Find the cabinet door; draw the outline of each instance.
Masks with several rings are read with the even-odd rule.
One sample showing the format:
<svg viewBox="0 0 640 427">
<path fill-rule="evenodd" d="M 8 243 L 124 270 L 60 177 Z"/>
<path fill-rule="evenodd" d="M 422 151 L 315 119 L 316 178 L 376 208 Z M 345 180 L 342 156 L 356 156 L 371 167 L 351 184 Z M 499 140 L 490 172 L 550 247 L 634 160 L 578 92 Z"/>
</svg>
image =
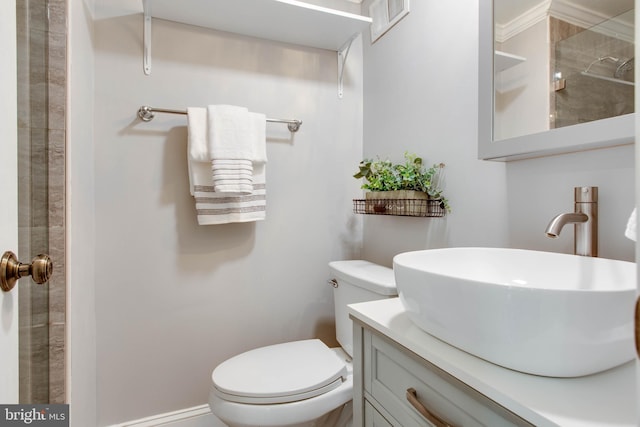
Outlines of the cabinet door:
<svg viewBox="0 0 640 427">
<path fill-rule="evenodd" d="M 365 401 L 365 406 L 364 410 L 365 416 L 365 427 L 394 427 L 367 401 Z"/>
<path fill-rule="evenodd" d="M 488 398 L 427 361 L 420 358 L 411 352 L 381 336 L 366 331 L 364 338 L 364 388 L 369 396 L 404 427 L 433 425 L 419 411 L 418 407 L 422 406 L 445 423 L 455 426 L 475 427 L 516 426 L 532 426 L 530 424 Z M 408 397 L 409 390 L 415 390 L 417 400 L 412 404 Z"/>
</svg>

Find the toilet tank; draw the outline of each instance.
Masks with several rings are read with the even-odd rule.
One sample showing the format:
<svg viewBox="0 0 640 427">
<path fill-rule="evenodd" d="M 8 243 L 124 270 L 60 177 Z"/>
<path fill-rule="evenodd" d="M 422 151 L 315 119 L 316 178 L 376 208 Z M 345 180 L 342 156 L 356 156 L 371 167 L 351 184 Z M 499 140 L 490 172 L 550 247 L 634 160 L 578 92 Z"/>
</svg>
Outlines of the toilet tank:
<svg viewBox="0 0 640 427">
<path fill-rule="evenodd" d="M 394 276 L 393 269 L 362 260 L 330 261 L 329 266 L 334 287 L 334 301 L 336 332 L 336 337 L 341 346 L 349 355 L 353 357 L 353 330 L 352 323 L 348 313 L 347 305 L 355 303 L 396 297 L 397 293 Z"/>
</svg>

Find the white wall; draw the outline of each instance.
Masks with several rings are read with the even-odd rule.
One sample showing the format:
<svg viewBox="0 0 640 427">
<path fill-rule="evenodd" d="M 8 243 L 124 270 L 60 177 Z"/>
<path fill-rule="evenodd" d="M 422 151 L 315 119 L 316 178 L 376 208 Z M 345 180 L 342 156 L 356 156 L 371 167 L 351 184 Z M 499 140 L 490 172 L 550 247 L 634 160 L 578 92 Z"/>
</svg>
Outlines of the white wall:
<svg viewBox="0 0 640 427">
<path fill-rule="evenodd" d="M 436 247 L 472 245 L 503 246 L 507 244 L 507 185 L 505 164 L 477 160 L 478 6 L 475 0 L 453 1 L 413 1 L 408 15 L 372 46 L 365 36 L 364 154 L 370 158 L 378 156 L 399 160 L 407 150 L 421 156 L 429 163 L 444 162 L 446 166 L 447 194 L 453 211 L 444 218 L 423 218 L 393 217 L 370 215 L 364 219 L 364 253 L 366 258 L 390 266 L 393 255 L 403 251 Z"/>
<path fill-rule="evenodd" d="M 67 297 L 68 335 L 67 390 L 73 426 L 96 426 L 96 371 L 95 268 L 94 152 L 93 135 L 94 68 L 93 39 L 93 0 L 71 0 L 68 4 L 69 9 L 68 26 L 68 71 L 66 172 L 67 176 L 67 250 L 68 286 Z M 101 261 L 99 267 L 101 272 L 108 265 Z"/>
<path fill-rule="evenodd" d="M 335 52 L 285 45 L 154 19 L 152 76 L 142 75 L 142 4 L 137 0 L 112 2 L 99 0 L 95 25 L 95 175 L 97 366 L 98 426 L 106 425 L 207 403 L 212 368 L 228 357 L 254 347 L 316 336 L 334 344 L 332 288 L 327 285 L 329 261 L 360 256 L 362 220 L 351 213 L 353 196 L 358 193 L 358 183 L 351 178 L 362 154 L 362 48 L 357 41 L 348 56 L 345 99 L 337 99 L 337 61 Z M 193 201 L 188 190 L 186 155 L 186 116 L 160 114 L 149 124 L 136 119 L 136 110 L 143 104 L 174 109 L 224 103 L 246 106 L 269 117 L 298 118 L 304 122 L 299 132 L 291 135 L 283 124 L 267 124 L 267 218 L 264 222 L 213 226 L 197 226 Z"/>
<path fill-rule="evenodd" d="M 595 186 L 599 188 L 598 218 L 599 230 L 599 257 L 635 261 L 635 247 L 634 242 L 624 237 L 624 231 L 630 214 L 635 204 L 635 178 L 634 145 L 625 146 L 514 162 L 507 164 L 508 199 L 509 203 L 509 228 L 510 246 L 557 252 L 573 253 L 574 232 L 572 226 L 565 227 L 558 239 L 550 239 L 544 235 L 544 231 L 551 218 L 560 213 L 574 211 L 574 187 L 585 186 Z"/>
<path fill-rule="evenodd" d="M 400 160 L 405 150 L 413 151 L 433 162 L 445 162 L 447 166 L 447 195 L 454 211 L 444 219 L 399 218 L 372 215 L 364 219 L 364 258 L 390 265 L 394 254 L 402 251 L 447 246 L 477 245 L 482 246 L 508 246 L 571 253 L 573 249 L 573 229 L 569 226 L 556 241 L 544 236 L 545 227 L 555 214 L 573 210 L 573 186 L 599 186 L 600 256 L 628 260 L 634 260 L 634 245 L 624 237 L 623 232 L 634 202 L 634 163 L 633 146 L 629 146 L 507 163 L 477 161 L 477 85 L 478 5 L 476 0 L 466 0 L 459 2 L 411 2 L 411 13 L 374 45 L 365 36 L 364 152 L 367 157 L 382 156 Z"/>
</svg>

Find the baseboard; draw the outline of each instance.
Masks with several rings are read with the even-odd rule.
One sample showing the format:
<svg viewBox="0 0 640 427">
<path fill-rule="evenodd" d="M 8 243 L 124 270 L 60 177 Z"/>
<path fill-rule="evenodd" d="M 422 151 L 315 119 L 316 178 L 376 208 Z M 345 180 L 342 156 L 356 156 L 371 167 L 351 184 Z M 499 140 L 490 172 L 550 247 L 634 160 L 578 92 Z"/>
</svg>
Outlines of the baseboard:
<svg viewBox="0 0 640 427">
<path fill-rule="evenodd" d="M 163 414 L 156 415 L 111 426 L 112 427 L 156 427 L 160 426 L 167 427 L 225 427 L 211 412 L 207 404 L 185 409 Z"/>
</svg>

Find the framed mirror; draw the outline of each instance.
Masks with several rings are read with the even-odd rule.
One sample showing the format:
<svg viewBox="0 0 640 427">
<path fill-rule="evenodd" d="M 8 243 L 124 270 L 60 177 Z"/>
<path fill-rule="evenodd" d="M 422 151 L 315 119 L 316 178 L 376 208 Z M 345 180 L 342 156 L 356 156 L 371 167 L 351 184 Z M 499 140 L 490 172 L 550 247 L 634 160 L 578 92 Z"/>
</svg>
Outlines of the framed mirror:
<svg viewBox="0 0 640 427">
<path fill-rule="evenodd" d="M 634 0 L 480 0 L 479 29 L 479 132 L 478 157 L 487 160 L 515 160 L 634 143 L 634 51 L 635 47 L 634 14 Z"/>
</svg>

